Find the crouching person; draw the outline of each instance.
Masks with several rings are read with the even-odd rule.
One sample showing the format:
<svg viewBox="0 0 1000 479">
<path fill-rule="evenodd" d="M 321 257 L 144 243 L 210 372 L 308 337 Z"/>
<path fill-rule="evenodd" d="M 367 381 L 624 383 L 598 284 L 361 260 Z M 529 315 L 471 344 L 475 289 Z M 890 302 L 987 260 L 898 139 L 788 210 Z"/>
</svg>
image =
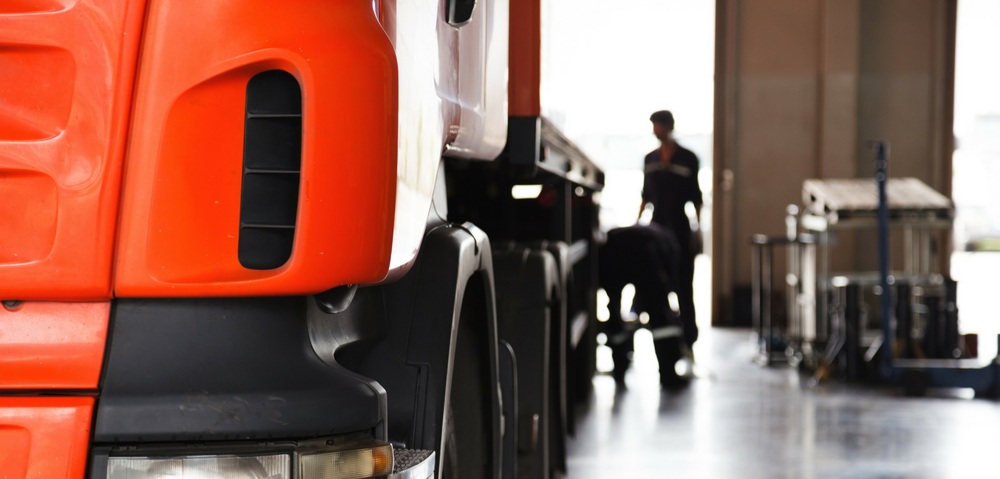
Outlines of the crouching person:
<svg viewBox="0 0 1000 479">
<path fill-rule="evenodd" d="M 682 323 L 669 307 L 668 294 L 676 291 L 676 281 L 679 264 L 679 247 L 675 236 L 668 230 L 657 225 L 637 225 L 610 230 L 599 252 L 600 266 L 600 286 L 608 293 L 610 318 L 605 328 L 614 361 L 614 379 L 621 385 L 630 362 L 629 355 L 632 349 L 632 329 L 627 327 L 621 316 L 621 303 L 622 289 L 628 284 L 633 284 L 636 293 L 632 311 L 647 313 L 659 367 L 661 384 L 666 387 L 676 387 L 686 385 L 687 379 L 676 374 L 675 365 L 681 357 L 685 333 Z"/>
</svg>

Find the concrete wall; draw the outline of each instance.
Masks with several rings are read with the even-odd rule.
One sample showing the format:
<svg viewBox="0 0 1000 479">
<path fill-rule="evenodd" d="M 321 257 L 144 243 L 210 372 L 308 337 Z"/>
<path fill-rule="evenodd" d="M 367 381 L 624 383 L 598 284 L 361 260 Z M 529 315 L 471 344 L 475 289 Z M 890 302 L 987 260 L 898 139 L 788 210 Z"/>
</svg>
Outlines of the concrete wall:
<svg viewBox="0 0 1000 479">
<path fill-rule="evenodd" d="M 875 139 L 890 140 L 892 147 L 891 175 L 916 177 L 950 195 L 955 14 L 956 0 L 717 0 L 715 203 L 713 279 L 715 324 L 729 324 L 735 312 L 734 290 L 750 286 L 750 236 L 755 233 L 780 234 L 784 231 L 784 209 L 787 204 L 801 204 L 801 181 L 810 178 L 872 177 L 874 167 L 867 143 Z M 863 235 L 844 235 L 832 263 L 834 270 L 849 270 L 871 261 L 874 248 L 857 247 L 871 241 Z M 778 272 L 785 267 L 779 257 Z"/>
</svg>

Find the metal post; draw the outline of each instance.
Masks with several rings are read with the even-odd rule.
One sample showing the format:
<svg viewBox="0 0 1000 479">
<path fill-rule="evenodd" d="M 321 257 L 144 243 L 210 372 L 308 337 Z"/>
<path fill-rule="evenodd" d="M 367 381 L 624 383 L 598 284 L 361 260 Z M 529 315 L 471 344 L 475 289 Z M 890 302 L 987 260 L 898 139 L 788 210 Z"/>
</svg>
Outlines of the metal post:
<svg viewBox="0 0 1000 479">
<path fill-rule="evenodd" d="M 764 254 L 762 258 L 762 277 L 763 281 L 762 296 L 762 321 L 766 322 L 766 335 L 764 343 L 764 347 L 766 355 L 764 364 L 771 365 L 771 355 L 773 343 L 773 321 L 771 307 L 773 272 L 773 252 L 771 243 L 769 242 L 763 247 Z"/>
<path fill-rule="evenodd" d="M 915 240 L 914 226 L 911 224 L 904 224 L 904 242 L 903 246 L 904 254 L 903 253 L 904 264 L 903 271 L 908 275 L 914 275 L 917 271 L 920 262 L 919 253 L 919 239 Z"/>
<path fill-rule="evenodd" d="M 911 286 L 904 281 L 897 281 L 895 284 L 895 295 L 896 299 L 895 316 L 896 321 L 895 338 L 901 343 L 900 350 L 901 357 L 912 358 L 915 356 L 912 346 L 913 322 L 913 309 L 911 306 Z"/>
<path fill-rule="evenodd" d="M 931 258 L 933 254 L 933 242 L 930 227 L 920 227 L 921 247 L 921 273 L 928 276 L 931 272 Z"/>
<path fill-rule="evenodd" d="M 787 319 L 786 334 L 792 352 L 798 349 L 798 343 L 801 337 L 800 330 L 800 315 L 799 302 L 801 287 L 801 268 L 800 264 L 801 258 L 800 245 L 797 238 L 789 238 L 787 255 L 786 292 L 786 301 Z"/>
<path fill-rule="evenodd" d="M 949 358 L 957 358 L 960 354 L 957 300 L 957 283 L 950 277 L 945 279 L 945 302 L 944 309 L 945 333 L 945 344 L 947 348 L 945 352 Z"/>
<path fill-rule="evenodd" d="M 886 189 L 888 178 L 888 168 L 889 146 L 886 142 L 879 141 L 875 143 L 876 153 L 876 179 L 879 197 L 878 218 L 878 236 L 880 276 L 882 292 L 881 299 L 883 343 L 884 353 L 882 357 L 882 373 L 887 376 L 892 370 L 893 338 L 891 327 L 892 301 L 890 287 L 889 258 L 889 228 L 888 201 Z"/>
<path fill-rule="evenodd" d="M 758 237 L 755 237 L 752 244 L 752 253 L 751 262 L 752 312 L 751 310 L 753 332 L 756 336 L 755 339 L 757 343 L 758 355 L 761 355 L 763 344 L 762 339 L 763 337 L 761 317 L 761 283 L 762 279 L 761 274 L 761 244 L 758 240 Z"/>
<path fill-rule="evenodd" d="M 950 357 L 950 352 L 947 347 L 946 324 L 941 315 L 941 297 L 934 293 L 928 293 L 925 289 L 925 293 L 922 298 L 922 302 L 925 312 L 925 316 L 923 346 L 925 356 L 929 358 L 946 358 Z"/>
<path fill-rule="evenodd" d="M 859 363 L 861 359 L 860 346 L 860 315 L 861 308 L 860 299 L 860 286 L 854 282 L 845 286 L 844 300 L 845 300 L 842 312 L 844 318 L 845 340 L 844 352 L 845 356 L 847 381 L 855 381 L 860 379 L 859 368 Z"/>
<path fill-rule="evenodd" d="M 829 319 L 830 311 L 829 301 L 831 292 L 830 254 L 830 250 L 829 227 L 820 232 L 818 237 L 819 241 L 820 269 L 816 274 L 819 286 L 817 293 L 819 305 L 816 320 L 816 329 L 815 333 L 817 341 L 825 341 L 829 339 L 830 323 Z"/>
</svg>

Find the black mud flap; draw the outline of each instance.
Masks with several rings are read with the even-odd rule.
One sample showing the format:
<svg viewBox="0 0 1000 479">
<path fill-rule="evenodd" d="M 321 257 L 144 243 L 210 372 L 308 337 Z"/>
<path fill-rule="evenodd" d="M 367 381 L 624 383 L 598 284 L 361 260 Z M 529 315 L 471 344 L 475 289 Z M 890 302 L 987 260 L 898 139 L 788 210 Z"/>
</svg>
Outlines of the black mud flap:
<svg viewBox="0 0 1000 479">
<path fill-rule="evenodd" d="M 494 260 L 497 282 L 498 314 L 501 339 L 510 343 L 523 367 L 518 372 L 519 453 L 518 464 L 518 477 L 548 477 L 551 466 L 550 456 L 551 450 L 550 443 L 559 425 L 557 417 L 553 417 L 553 404 L 558 402 L 558 391 L 552 391 L 552 336 L 559 333 L 558 311 L 553 311 L 559 296 L 560 284 L 556 263 L 549 251 L 511 244 L 501 245 L 494 249 Z"/>
<path fill-rule="evenodd" d="M 502 479 L 517 479 L 518 406 L 517 367 L 515 354 L 509 343 L 502 341 L 499 349 L 500 369 L 500 380 L 502 396 L 503 426 L 502 461 Z"/>
<path fill-rule="evenodd" d="M 571 341 L 569 319 L 570 290 L 573 265 L 570 259 L 570 247 L 563 241 L 540 241 L 532 243 L 530 247 L 550 252 L 554 260 L 557 273 L 557 294 L 550 300 L 555 303 L 551 306 L 552 324 L 550 347 L 550 413 L 549 462 L 550 470 L 566 474 L 566 439 L 572 429 L 573 423 L 570 412 L 569 404 L 575 404 L 570 400 L 568 391 L 570 346 Z"/>
<path fill-rule="evenodd" d="M 378 381 L 387 391 L 390 440 L 407 447 L 437 451 L 439 477 L 466 477 L 499 478 L 501 462 L 501 409 L 497 336 L 492 259 L 489 241 L 484 232 L 471 224 L 438 226 L 427 233 L 413 268 L 398 282 L 377 288 L 384 302 L 385 336 L 361 354 L 354 352 L 350 361 L 352 370 Z"/>
</svg>

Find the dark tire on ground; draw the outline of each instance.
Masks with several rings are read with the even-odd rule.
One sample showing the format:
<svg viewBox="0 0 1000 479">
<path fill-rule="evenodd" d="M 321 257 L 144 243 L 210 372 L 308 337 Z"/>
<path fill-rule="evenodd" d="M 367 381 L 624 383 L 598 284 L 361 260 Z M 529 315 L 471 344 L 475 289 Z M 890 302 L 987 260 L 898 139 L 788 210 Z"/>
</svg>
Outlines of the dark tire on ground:
<svg viewBox="0 0 1000 479">
<path fill-rule="evenodd" d="M 460 477 L 460 471 L 458 461 L 458 450 L 454 425 L 454 415 L 450 407 L 445 412 L 446 424 L 442 439 L 443 447 L 443 455 L 439 477 L 446 478 L 455 478 Z"/>
<path fill-rule="evenodd" d="M 482 281 L 477 275 L 471 279 L 461 308 L 455 352 L 449 401 L 445 411 L 446 421 L 442 436 L 443 446 L 440 477 L 446 479 L 473 478 L 493 478 L 500 464 L 494 464 L 494 449 L 500 445 L 495 443 L 499 435 L 493 432 L 492 400 L 498 393 L 492 376 L 489 372 L 492 365 L 489 356 L 490 349 L 488 343 L 490 336 L 487 330 L 485 296 Z"/>
</svg>

